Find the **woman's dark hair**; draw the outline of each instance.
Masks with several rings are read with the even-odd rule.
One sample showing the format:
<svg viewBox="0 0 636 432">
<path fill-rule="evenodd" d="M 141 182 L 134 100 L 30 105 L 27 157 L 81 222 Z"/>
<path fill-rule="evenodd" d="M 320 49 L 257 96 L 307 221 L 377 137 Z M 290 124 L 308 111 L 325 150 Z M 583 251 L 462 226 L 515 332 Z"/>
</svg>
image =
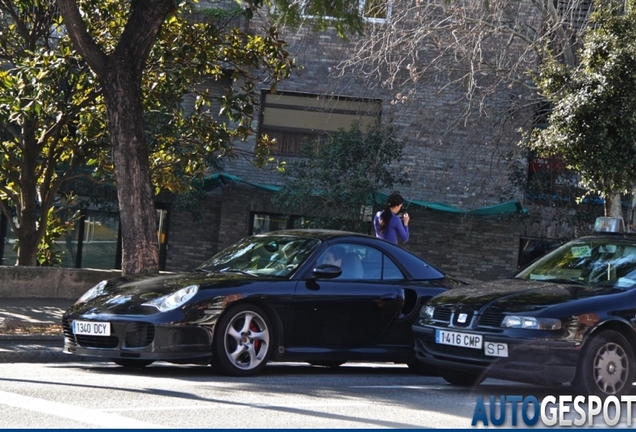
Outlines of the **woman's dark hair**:
<svg viewBox="0 0 636 432">
<path fill-rule="evenodd" d="M 393 214 L 389 208 L 403 204 L 404 200 L 402 196 L 397 193 L 392 193 L 388 198 L 385 207 L 380 216 L 380 232 L 383 233 L 385 229 L 388 225 L 391 217 L 393 217 Z"/>
</svg>

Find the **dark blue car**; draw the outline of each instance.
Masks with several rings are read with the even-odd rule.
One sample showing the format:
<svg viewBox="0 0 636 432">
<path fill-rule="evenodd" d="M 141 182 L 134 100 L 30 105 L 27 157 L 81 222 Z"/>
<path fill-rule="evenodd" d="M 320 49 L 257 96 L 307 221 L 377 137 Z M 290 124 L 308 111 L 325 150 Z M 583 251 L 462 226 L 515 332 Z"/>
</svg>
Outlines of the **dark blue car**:
<svg viewBox="0 0 636 432">
<path fill-rule="evenodd" d="M 603 218 L 596 224 L 599 228 L 596 234 L 571 241 L 534 262 L 510 279 L 471 285 L 463 289 L 443 292 L 427 303 L 413 327 L 417 358 L 427 365 L 437 368 L 442 377 L 452 384 L 468 386 L 477 384 L 487 377 L 542 384 L 571 384 L 576 394 L 619 395 L 630 393 L 636 374 L 636 235 L 607 228 L 622 226 L 622 220 Z"/>
<path fill-rule="evenodd" d="M 416 366 L 411 328 L 423 304 L 436 294 L 465 284 L 446 275 L 417 256 L 391 243 L 365 235 L 330 230 L 289 230 L 248 237 L 224 250 L 190 273 L 128 276 L 102 282 L 83 295 L 64 315 L 65 352 L 93 358 L 109 359 L 122 366 L 142 367 L 159 360 L 180 363 L 210 363 L 224 373 L 243 376 L 258 373 L 270 361 L 299 361 L 334 367 L 348 361 L 374 361 L 404 363 Z"/>
</svg>

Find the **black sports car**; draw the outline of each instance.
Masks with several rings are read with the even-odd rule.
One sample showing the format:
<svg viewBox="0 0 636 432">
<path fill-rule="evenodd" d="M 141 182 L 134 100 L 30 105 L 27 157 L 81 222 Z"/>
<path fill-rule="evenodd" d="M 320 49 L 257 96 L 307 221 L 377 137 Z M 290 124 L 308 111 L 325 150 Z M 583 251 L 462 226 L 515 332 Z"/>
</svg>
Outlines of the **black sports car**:
<svg viewBox="0 0 636 432">
<path fill-rule="evenodd" d="M 258 373 L 269 361 L 303 361 L 318 365 L 337 366 L 347 361 L 383 361 L 416 364 L 411 327 L 425 301 L 447 289 L 464 285 L 405 250 L 388 242 L 365 235 L 329 230 L 289 230 L 248 237 L 219 253 L 192 272 L 166 275 L 138 275 L 103 281 L 85 293 L 64 315 L 65 352 L 108 359 L 122 366 L 143 367 L 157 360 L 179 363 L 213 363 L 221 372 L 243 376 Z"/>
<path fill-rule="evenodd" d="M 575 393 L 605 395 L 630 393 L 636 374 L 636 234 L 598 232 L 594 235 L 573 240 L 531 264 L 511 279 L 472 285 L 460 290 L 447 291 L 430 300 L 421 312 L 421 316 L 413 326 L 417 358 L 426 364 L 437 367 L 443 378 L 455 385 L 474 385 L 489 377 L 524 382 L 554 384 L 571 383 Z M 596 225 L 602 227 L 623 225 L 609 218 L 603 218 Z"/>
</svg>

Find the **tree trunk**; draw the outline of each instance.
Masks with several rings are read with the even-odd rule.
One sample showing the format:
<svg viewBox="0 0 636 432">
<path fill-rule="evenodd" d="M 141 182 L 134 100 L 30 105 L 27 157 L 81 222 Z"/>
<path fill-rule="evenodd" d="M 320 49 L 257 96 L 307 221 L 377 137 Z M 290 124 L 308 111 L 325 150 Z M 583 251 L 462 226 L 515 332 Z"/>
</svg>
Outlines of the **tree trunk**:
<svg viewBox="0 0 636 432">
<path fill-rule="evenodd" d="M 147 0 L 130 3 L 130 16 L 115 50 L 107 55 L 95 42 L 88 32 L 75 0 L 57 0 L 58 4 L 74 46 L 91 68 L 99 77 L 106 103 L 118 194 L 122 240 L 122 274 L 153 273 L 159 270 L 159 249 L 156 231 L 156 216 L 144 130 L 141 84 L 142 73 L 150 51 L 167 16 L 178 4 L 173 0 Z"/>
<path fill-rule="evenodd" d="M 38 188 L 36 175 L 38 160 L 40 156 L 37 141 L 34 134 L 35 125 L 30 122 L 25 122 L 22 126 L 22 134 L 23 156 L 20 169 L 20 190 L 21 200 L 17 207 L 17 226 L 11 222 L 11 226 L 19 242 L 17 266 L 37 266 L 37 249 L 44 230 L 39 230 L 37 217 L 38 211 Z M 46 224 L 46 215 L 47 209 L 40 209 L 40 219 L 44 213 L 44 221 L 40 220 L 40 224 Z"/>
<path fill-rule="evenodd" d="M 159 252 L 156 232 L 157 226 L 147 149 L 144 133 L 140 86 L 133 74 L 124 68 L 110 68 L 102 80 L 107 107 L 119 206 L 122 241 L 122 274 L 147 273 L 159 272 Z"/>
<path fill-rule="evenodd" d="M 621 201 L 621 193 L 615 193 L 611 195 L 608 194 L 605 198 L 604 210 L 605 216 L 610 217 L 618 217 L 623 218 L 623 215 Z"/>
<path fill-rule="evenodd" d="M 23 266 L 38 266 L 37 256 L 39 241 L 38 237 L 35 233 L 31 233 L 33 234 L 24 235 L 19 238 L 19 243 L 18 256 L 16 265 Z"/>
</svg>

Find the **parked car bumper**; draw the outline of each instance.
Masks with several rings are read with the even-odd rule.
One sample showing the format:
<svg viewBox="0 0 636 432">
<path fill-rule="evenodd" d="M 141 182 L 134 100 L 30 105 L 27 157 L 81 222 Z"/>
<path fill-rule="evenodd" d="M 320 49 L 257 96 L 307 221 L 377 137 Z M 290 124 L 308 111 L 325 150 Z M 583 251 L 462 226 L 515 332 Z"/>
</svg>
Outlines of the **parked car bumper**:
<svg viewBox="0 0 636 432">
<path fill-rule="evenodd" d="M 415 351 L 417 359 L 422 362 L 440 369 L 455 370 L 481 374 L 486 377 L 539 384 L 543 383 L 548 384 L 571 382 L 575 376 L 579 352 L 579 346 L 572 342 L 513 338 L 502 335 L 493 335 L 462 330 L 463 333 L 479 334 L 483 335 L 485 341 L 507 344 L 508 357 L 495 357 L 485 355 L 484 349 L 474 349 L 438 344 L 435 337 L 436 327 L 414 325 L 413 329 L 415 342 Z"/>
<path fill-rule="evenodd" d="M 206 362 L 211 359 L 212 328 L 196 326 L 159 325 L 150 323 L 136 322 L 111 322 L 111 336 L 85 336 L 73 334 L 70 325 L 64 322 L 64 352 L 84 356 L 97 357 L 107 359 L 128 359 L 153 360 Z"/>
</svg>

